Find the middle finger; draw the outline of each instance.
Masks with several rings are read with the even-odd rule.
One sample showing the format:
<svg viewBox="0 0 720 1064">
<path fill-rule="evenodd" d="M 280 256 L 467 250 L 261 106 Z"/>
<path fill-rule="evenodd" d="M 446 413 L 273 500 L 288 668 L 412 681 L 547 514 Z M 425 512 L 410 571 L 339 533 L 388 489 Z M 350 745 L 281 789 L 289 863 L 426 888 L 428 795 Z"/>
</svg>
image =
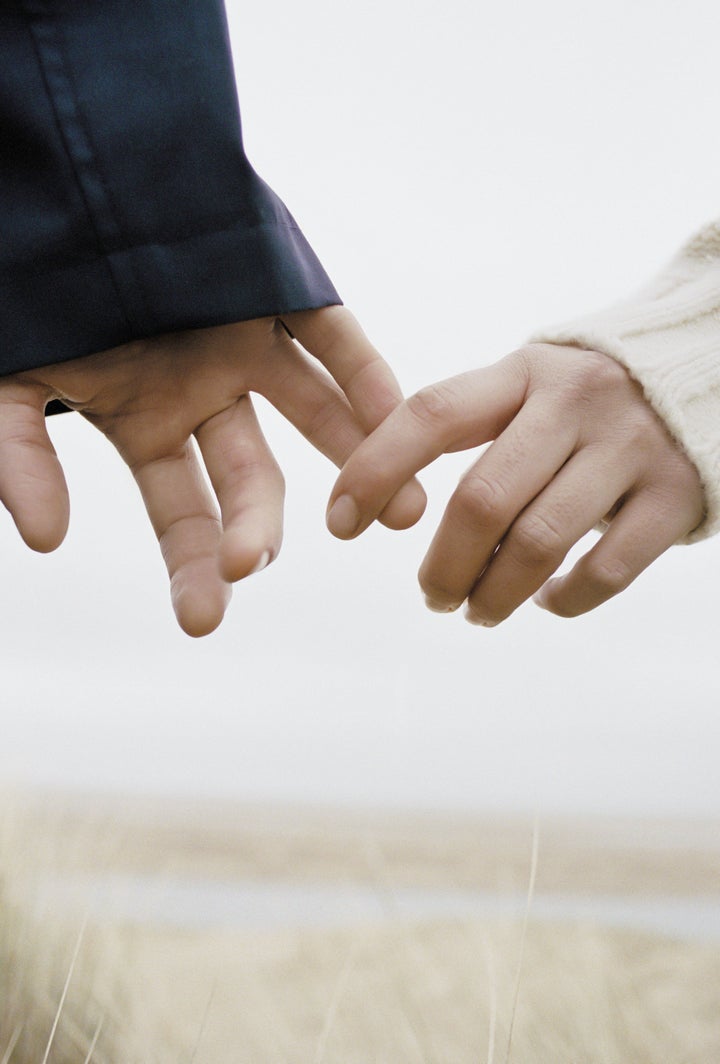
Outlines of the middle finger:
<svg viewBox="0 0 720 1064">
<path fill-rule="evenodd" d="M 342 390 L 325 369 L 312 360 L 284 333 L 277 333 L 271 357 L 266 360 L 267 371 L 263 369 L 252 385 L 322 453 L 340 468 L 366 438 L 367 434 Z M 425 507 L 425 495 L 419 484 L 413 481 L 407 486 L 400 485 L 393 498 L 389 500 L 379 519 L 391 528 L 405 528 L 417 521 Z"/>
<path fill-rule="evenodd" d="M 560 423 L 553 432 L 547 432 L 548 416 L 544 401 L 531 398 L 519 414 L 463 477 L 451 498 L 419 572 L 419 580 L 430 609 L 448 611 L 458 607 L 466 598 L 492 557 L 499 543 L 518 515 L 545 487 L 567 460 L 577 442 L 575 428 Z"/>
<path fill-rule="evenodd" d="M 519 516 L 507 533 L 468 597 L 467 620 L 490 627 L 507 618 L 520 604 L 533 595 L 560 566 L 570 548 L 603 519 L 632 487 L 632 474 L 614 453 L 600 455 L 591 448 L 585 448 L 572 458 L 547 487 Z"/>
</svg>

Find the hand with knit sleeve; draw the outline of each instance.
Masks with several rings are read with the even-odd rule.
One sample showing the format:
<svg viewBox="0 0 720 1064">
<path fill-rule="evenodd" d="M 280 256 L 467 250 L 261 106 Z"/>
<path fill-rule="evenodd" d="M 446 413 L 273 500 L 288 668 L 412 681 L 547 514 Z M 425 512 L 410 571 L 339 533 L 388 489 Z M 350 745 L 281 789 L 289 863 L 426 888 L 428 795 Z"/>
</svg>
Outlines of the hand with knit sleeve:
<svg viewBox="0 0 720 1064">
<path fill-rule="evenodd" d="M 427 387 L 397 408 L 347 462 L 331 495 L 327 525 L 339 538 L 351 538 L 366 529 L 402 481 L 441 454 L 493 442 L 464 476 L 453 495 L 419 572 L 429 608 L 450 612 L 466 601 L 468 620 L 489 627 L 505 619 L 528 597 L 555 614 L 575 617 L 622 591 L 671 544 L 702 539 L 720 528 L 720 226 L 715 223 L 691 240 L 654 282 L 634 297 L 602 312 L 538 332 L 531 343 L 494 365 Z M 552 579 L 570 548 L 594 527 L 604 533 L 566 575 Z"/>
<path fill-rule="evenodd" d="M 698 470 L 705 494 L 705 519 L 685 538 L 689 542 L 709 536 L 720 530 L 720 221 L 706 226 L 682 248 L 655 280 L 629 299 L 616 304 L 606 310 L 538 331 L 533 340 L 580 347 L 605 353 L 623 365 L 642 388 L 645 397 Z"/>
</svg>

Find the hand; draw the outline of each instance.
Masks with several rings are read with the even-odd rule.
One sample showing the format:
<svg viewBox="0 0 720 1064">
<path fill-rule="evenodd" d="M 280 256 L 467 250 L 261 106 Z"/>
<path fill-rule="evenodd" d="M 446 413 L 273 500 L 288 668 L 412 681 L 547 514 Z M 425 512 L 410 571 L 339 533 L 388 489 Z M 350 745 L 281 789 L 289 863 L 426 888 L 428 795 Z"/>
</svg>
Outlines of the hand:
<svg viewBox="0 0 720 1064">
<path fill-rule="evenodd" d="M 253 390 L 263 395 L 319 449 L 339 465 L 402 398 L 394 377 L 348 310 L 340 306 L 136 341 L 103 353 L 0 379 L 0 495 L 28 546 L 41 552 L 55 549 L 66 535 L 69 506 L 63 471 L 46 431 L 44 408 L 54 398 L 85 415 L 115 446 L 134 474 L 160 544 L 170 578 L 172 601 L 180 625 L 189 635 L 206 635 L 220 623 L 231 594 L 228 584 L 264 567 L 280 551 L 284 481 L 257 423 L 248 393 Z M 418 483 L 401 488 L 380 516 L 389 527 L 403 528 L 417 520 L 426 500 Z M 193 440 L 194 436 L 220 509 L 220 516 L 203 474 Z M 316 359 L 309 359 L 290 334 Z"/>
<path fill-rule="evenodd" d="M 337 537 L 348 539 L 360 534 L 382 510 L 401 484 L 444 452 L 457 451 L 495 441 L 467 471 L 451 499 L 419 572 L 419 579 L 430 609 L 450 612 L 467 600 L 467 620 L 490 627 L 507 618 L 528 597 L 559 616 L 575 616 L 590 610 L 626 588 L 656 557 L 698 525 L 703 517 L 703 491 L 695 467 L 675 443 L 625 369 L 605 354 L 539 343 L 519 350 L 498 363 L 425 388 L 398 407 L 346 462 L 331 495 L 327 526 Z M 567 575 L 549 581 L 574 543 L 600 523 L 605 533 Z"/>
</svg>

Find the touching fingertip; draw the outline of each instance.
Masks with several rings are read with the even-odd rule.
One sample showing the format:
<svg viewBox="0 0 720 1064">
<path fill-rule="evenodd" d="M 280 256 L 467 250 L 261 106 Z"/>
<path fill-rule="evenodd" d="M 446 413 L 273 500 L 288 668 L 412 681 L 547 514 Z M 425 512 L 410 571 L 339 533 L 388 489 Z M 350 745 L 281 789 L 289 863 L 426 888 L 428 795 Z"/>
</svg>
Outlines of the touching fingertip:
<svg viewBox="0 0 720 1064">
<path fill-rule="evenodd" d="M 385 507 L 380 515 L 379 520 L 387 527 L 394 530 L 405 530 L 415 525 L 424 514 L 427 504 L 427 497 L 424 490 L 419 482 L 414 479 L 405 484 L 395 495 Z"/>
<path fill-rule="evenodd" d="M 546 598 L 544 592 L 543 588 L 534 595 L 532 599 L 535 605 L 543 609 L 547 610 L 548 606 Z"/>
<path fill-rule="evenodd" d="M 331 534 L 341 539 L 350 539 L 356 534 L 360 525 L 360 513 L 356 502 L 349 494 L 343 494 L 332 505 L 328 511 L 326 518 L 326 523 Z"/>
<path fill-rule="evenodd" d="M 269 550 L 263 551 L 255 565 L 250 571 L 248 575 L 252 575 L 260 572 L 267 567 L 271 559 L 271 554 Z"/>
</svg>

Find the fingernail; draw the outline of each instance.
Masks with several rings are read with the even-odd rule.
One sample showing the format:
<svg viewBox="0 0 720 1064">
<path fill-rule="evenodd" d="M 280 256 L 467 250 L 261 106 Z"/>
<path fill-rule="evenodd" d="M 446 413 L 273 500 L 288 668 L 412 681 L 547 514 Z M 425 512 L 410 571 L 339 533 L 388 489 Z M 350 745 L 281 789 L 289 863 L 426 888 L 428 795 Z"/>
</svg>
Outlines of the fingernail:
<svg viewBox="0 0 720 1064">
<path fill-rule="evenodd" d="M 326 522 L 329 530 L 332 534 L 341 539 L 350 538 L 358 529 L 360 522 L 360 514 L 355 500 L 349 495 L 342 495 L 335 502 L 327 514 Z"/>
<path fill-rule="evenodd" d="M 449 613 L 453 612 L 458 608 L 459 604 L 446 604 L 432 599 L 426 596 L 425 599 L 425 604 L 428 609 L 434 612 L 441 613 Z"/>
<path fill-rule="evenodd" d="M 489 620 L 481 617 L 477 614 L 470 610 L 470 608 L 466 608 L 465 613 L 465 619 L 470 623 L 476 626 L 480 626 L 488 628 L 491 628 L 496 626 L 498 622 Z"/>
<path fill-rule="evenodd" d="M 249 576 L 260 572 L 269 564 L 271 556 L 269 551 L 267 550 L 262 553 L 255 566 L 250 571 Z"/>
<path fill-rule="evenodd" d="M 540 608 L 547 609 L 547 603 L 545 597 L 543 593 L 543 589 L 540 589 L 532 598 L 533 602 Z"/>
</svg>

